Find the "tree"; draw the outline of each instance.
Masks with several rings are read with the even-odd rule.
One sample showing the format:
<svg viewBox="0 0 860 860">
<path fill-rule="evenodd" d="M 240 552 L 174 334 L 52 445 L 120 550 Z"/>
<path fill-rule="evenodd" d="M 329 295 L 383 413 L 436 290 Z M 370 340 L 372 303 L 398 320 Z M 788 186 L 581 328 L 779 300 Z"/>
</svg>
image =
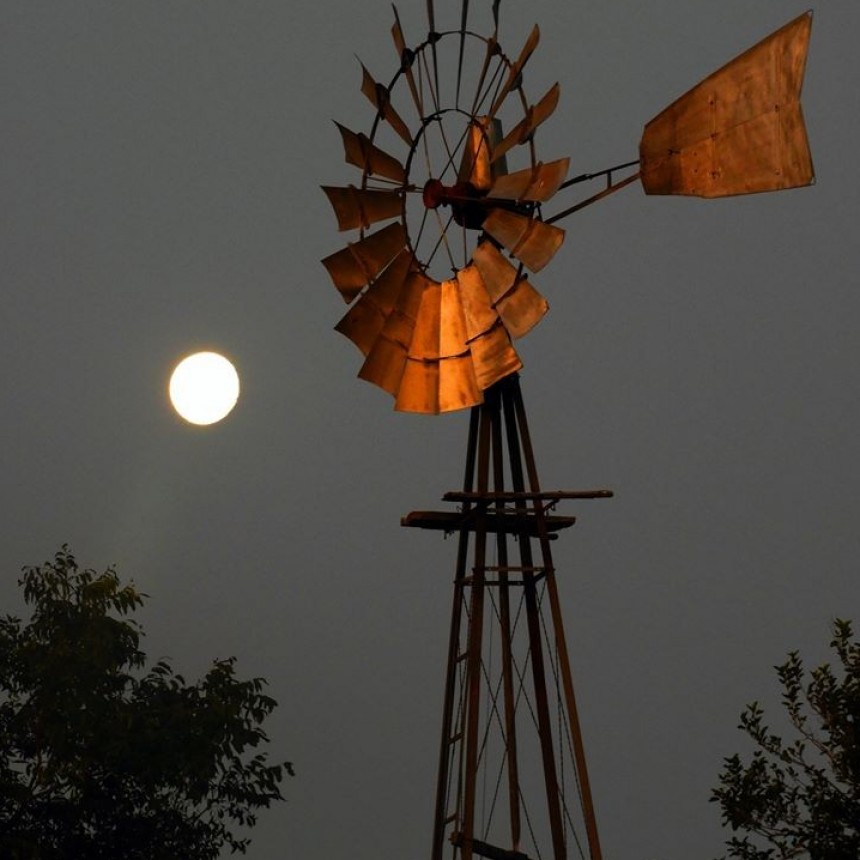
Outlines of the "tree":
<svg viewBox="0 0 860 860">
<path fill-rule="evenodd" d="M 779 860 L 786 858 L 808 858 L 812 860 L 858 860 L 860 856 L 860 643 L 854 642 L 851 622 L 838 620 L 834 622 L 831 646 L 840 660 L 835 670 L 827 663 L 807 673 L 797 652 L 790 653 L 786 662 L 775 668 L 782 687 L 782 701 L 794 738 L 786 742 L 765 724 L 765 715 L 758 703 L 751 703 L 741 715 L 740 727 L 757 746 L 746 765 L 737 754 L 726 759 L 711 800 L 720 803 L 723 824 L 749 835 L 731 837 L 726 843 L 729 857 L 744 860 Z"/>
<path fill-rule="evenodd" d="M 191 685 L 163 659 L 146 669 L 147 657 L 139 648 L 143 630 L 130 616 L 146 598 L 131 585 L 122 585 L 113 567 L 102 573 L 80 569 L 66 546 L 42 567 L 25 567 L 19 583 L 32 614 L 28 624 L 13 616 L 0 619 L 0 856 L 17 860 L 98 860 L 210 859 L 225 847 L 244 854 L 250 839 L 235 832 L 254 825 L 257 811 L 283 798 L 279 787 L 290 763 L 267 764 L 267 754 L 258 750 L 268 739 L 261 725 L 277 704 L 263 693 L 263 679 L 238 680 L 232 659 L 216 660 L 200 682 Z"/>
</svg>

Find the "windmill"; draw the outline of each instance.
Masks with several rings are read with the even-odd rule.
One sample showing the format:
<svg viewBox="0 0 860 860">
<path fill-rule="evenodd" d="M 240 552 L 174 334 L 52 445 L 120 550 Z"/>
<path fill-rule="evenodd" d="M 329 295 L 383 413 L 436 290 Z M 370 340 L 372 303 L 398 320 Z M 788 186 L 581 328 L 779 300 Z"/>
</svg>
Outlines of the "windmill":
<svg viewBox="0 0 860 860">
<path fill-rule="evenodd" d="M 518 376 L 523 364 L 513 343 L 540 322 L 549 305 L 531 278 L 550 263 L 565 239 L 558 221 L 638 181 L 647 194 L 718 197 L 806 186 L 815 180 L 799 101 L 811 25 L 811 12 L 801 15 L 701 82 L 645 125 L 637 160 L 568 178 L 570 159 L 556 152 L 539 159 L 537 144 L 561 97 L 557 83 L 532 102 L 525 90 L 525 73 L 541 37 L 536 25 L 516 55 L 507 56 L 498 41 L 499 0 L 494 1 L 485 36 L 472 27 L 467 0 L 449 28 L 438 22 L 433 0 L 427 0 L 428 32 L 421 42 L 408 42 L 396 7 L 392 29 L 395 72 L 384 84 L 362 64 L 361 92 L 370 103 L 374 117 L 366 134 L 339 125 L 346 161 L 360 172 L 355 185 L 324 187 L 342 231 L 356 231 L 345 247 L 322 261 L 349 308 L 335 328 L 354 342 L 364 357 L 358 376 L 392 394 L 396 410 L 429 414 L 470 409 L 463 486 L 443 497 L 453 509 L 408 513 L 402 525 L 446 531 L 458 535 L 431 854 L 432 859 L 534 860 L 602 857 L 552 557 L 552 543 L 575 519 L 555 512 L 561 501 L 610 497 L 609 490 L 542 490 Z M 550 213 L 561 192 L 597 179 L 606 182 L 600 191 Z"/>
</svg>

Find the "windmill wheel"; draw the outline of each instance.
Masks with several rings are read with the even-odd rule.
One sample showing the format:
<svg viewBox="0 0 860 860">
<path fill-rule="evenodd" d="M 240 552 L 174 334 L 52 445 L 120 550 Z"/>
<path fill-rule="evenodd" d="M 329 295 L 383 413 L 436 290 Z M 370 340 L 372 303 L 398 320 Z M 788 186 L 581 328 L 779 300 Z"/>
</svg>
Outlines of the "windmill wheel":
<svg viewBox="0 0 860 860">
<path fill-rule="evenodd" d="M 335 328 L 354 342 L 366 358 L 358 374 L 393 395 L 398 410 L 431 414 L 470 407 L 483 401 L 483 390 L 523 366 L 511 341 L 528 332 L 547 311 L 547 303 L 527 278 L 547 264 L 563 242 L 564 231 L 541 220 L 541 204 L 551 198 L 567 176 L 568 158 L 542 163 L 536 157 L 535 132 L 556 108 L 559 92 L 556 84 L 534 105 L 523 90 L 523 70 L 538 44 L 539 32 L 535 26 L 515 61 L 506 57 L 494 34 L 482 37 L 468 28 L 465 13 L 458 29 L 437 32 L 430 3 L 429 34 L 417 47 L 408 48 L 396 9 L 392 33 L 399 64 L 390 84 L 381 84 L 363 64 L 361 91 L 376 110 L 368 133 L 357 133 L 339 124 L 347 163 L 360 170 L 360 181 L 343 187 L 324 186 L 342 231 L 358 231 L 346 247 L 322 261 L 350 309 Z"/>
</svg>

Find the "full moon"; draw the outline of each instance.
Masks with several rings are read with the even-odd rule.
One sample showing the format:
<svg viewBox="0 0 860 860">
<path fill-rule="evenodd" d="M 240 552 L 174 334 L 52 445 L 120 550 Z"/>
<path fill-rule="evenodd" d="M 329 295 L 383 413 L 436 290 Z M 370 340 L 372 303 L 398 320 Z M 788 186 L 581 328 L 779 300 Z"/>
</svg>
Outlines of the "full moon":
<svg viewBox="0 0 860 860">
<path fill-rule="evenodd" d="M 197 425 L 208 425 L 218 422 L 227 416 L 236 404 L 240 388 L 238 375 L 232 363 L 222 355 L 212 352 L 198 352 L 183 359 L 175 368 L 170 378 L 169 389 L 170 400 L 178 414 L 188 422 Z"/>
</svg>

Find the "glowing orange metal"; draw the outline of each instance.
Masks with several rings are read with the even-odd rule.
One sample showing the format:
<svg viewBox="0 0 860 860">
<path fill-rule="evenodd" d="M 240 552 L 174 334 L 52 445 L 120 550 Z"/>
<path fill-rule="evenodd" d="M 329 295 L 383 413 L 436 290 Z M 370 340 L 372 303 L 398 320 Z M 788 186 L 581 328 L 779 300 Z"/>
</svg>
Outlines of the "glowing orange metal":
<svg viewBox="0 0 860 860">
<path fill-rule="evenodd" d="M 800 98 L 813 14 L 806 12 L 698 84 L 646 125 L 640 145 L 641 175 L 644 190 L 650 194 L 674 194 L 716 197 L 782 189 L 808 185 L 815 179 L 800 103 Z"/>
</svg>

